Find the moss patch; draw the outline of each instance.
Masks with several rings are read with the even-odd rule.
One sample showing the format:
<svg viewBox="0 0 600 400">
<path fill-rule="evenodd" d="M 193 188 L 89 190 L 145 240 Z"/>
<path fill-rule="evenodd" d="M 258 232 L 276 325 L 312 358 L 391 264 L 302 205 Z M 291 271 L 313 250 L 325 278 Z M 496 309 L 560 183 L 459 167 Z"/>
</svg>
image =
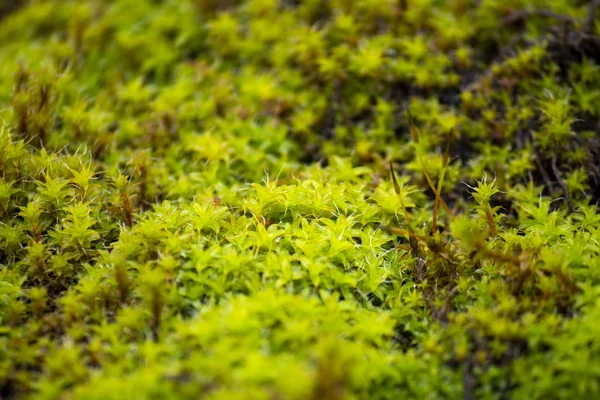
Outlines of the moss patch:
<svg viewBox="0 0 600 400">
<path fill-rule="evenodd" d="M 596 204 L 600 196 L 600 27 L 593 4 L 568 0 L 353 1 L 47 0 L 28 3 L 0 21 L 0 369 L 0 398 L 86 399 L 201 398 L 213 399 L 592 398 L 600 396 L 600 218 Z"/>
</svg>

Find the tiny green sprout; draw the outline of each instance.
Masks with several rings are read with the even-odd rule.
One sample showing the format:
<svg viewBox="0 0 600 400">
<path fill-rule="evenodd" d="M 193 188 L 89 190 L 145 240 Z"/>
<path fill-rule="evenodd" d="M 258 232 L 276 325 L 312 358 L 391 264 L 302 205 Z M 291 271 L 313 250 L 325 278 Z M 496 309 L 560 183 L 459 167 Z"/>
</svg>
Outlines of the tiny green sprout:
<svg viewBox="0 0 600 400">
<path fill-rule="evenodd" d="M 492 196 L 500 192 L 495 186 L 496 179 L 488 183 L 487 175 L 485 175 L 481 180 L 477 180 L 477 187 L 473 187 L 466 185 L 473 190 L 472 195 L 478 204 L 481 205 L 489 204 Z"/>
<path fill-rule="evenodd" d="M 78 170 L 69 168 L 73 176 L 70 181 L 77 187 L 80 192 L 80 200 L 85 201 L 89 193 L 90 185 L 90 181 L 95 178 L 96 173 L 92 165 L 81 165 Z"/>
<path fill-rule="evenodd" d="M 52 233 L 52 235 L 62 246 L 65 249 L 75 248 L 84 252 L 92 248 L 92 243 L 100 238 L 99 233 L 92 229 L 96 223 L 90 214 L 90 210 L 89 203 L 76 203 L 65 208 L 66 216 L 62 223 L 62 228 Z"/>
<path fill-rule="evenodd" d="M 496 220 L 496 216 L 495 212 L 500 208 L 496 207 L 492 208 L 490 205 L 490 201 L 492 196 L 500 192 L 495 186 L 496 182 L 496 178 L 488 184 L 487 175 L 484 175 L 483 179 L 477 181 L 477 188 L 466 185 L 473 190 L 472 195 L 479 206 L 478 211 L 483 214 L 489 226 L 489 232 L 491 236 L 495 236 L 497 233 Z"/>
<path fill-rule="evenodd" d="M 27 229 L 30 230 L 33 236 L 36 241 L 41 241 L 42 237 L 42 231 L 44 227 L 40 218 L 44 211 L 37 197 L 33 200 L 28 202 L 26 206 L 21 206 L 19 216 L 23 218 L 27 224 Z"/>
</svg>

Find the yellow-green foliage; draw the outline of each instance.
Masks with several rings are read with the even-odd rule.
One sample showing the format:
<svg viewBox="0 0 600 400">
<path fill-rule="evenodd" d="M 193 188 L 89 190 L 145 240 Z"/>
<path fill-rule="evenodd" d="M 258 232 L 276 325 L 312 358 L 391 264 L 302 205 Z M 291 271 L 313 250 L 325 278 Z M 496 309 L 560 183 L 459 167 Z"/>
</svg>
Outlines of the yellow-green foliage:
<svg viewBox="0 0 600 400">
<path fill-rule="evenodd" d="M 9 2 L 0 11 L 0 398 L 65 399 L 495 399 L 600 399 L 600 218 L 598 211 L 600 169 L 600 25 L 588 0 L 399 0 L 34 0 Z"/>
</svg>

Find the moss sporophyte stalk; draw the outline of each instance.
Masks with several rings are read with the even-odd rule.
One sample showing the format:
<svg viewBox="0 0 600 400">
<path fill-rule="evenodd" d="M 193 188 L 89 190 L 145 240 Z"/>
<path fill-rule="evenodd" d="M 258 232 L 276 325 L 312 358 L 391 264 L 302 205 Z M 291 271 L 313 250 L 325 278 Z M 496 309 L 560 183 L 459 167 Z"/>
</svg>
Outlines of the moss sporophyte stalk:
<svg viewBox="0 0 600 400">
<path fill-rule="evenodd" d="M 1 399 L 574 399 L 600 399 L 600 137 L 600 24 L 597 1 L 559 0 L 305 0 L 11 0 L 0 5 L 0 393 Z"/>
</svg>

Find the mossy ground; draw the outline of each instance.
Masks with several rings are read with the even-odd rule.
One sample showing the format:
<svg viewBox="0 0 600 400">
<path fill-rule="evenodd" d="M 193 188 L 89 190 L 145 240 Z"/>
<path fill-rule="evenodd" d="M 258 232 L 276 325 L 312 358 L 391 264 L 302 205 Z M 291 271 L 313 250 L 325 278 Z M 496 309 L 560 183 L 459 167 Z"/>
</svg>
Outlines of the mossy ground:
<svg viewBox="0 0 600 400">
<path fill-rule="evenodd" d="M 246 0 L 46 0 L 10 3 L 0 14 L 0 398 L 77 399 L 205 398 L 210 399 L 600 399 L 600 184 L 600 22 L 590 1 L 547 0 Z"/>
</svg>

